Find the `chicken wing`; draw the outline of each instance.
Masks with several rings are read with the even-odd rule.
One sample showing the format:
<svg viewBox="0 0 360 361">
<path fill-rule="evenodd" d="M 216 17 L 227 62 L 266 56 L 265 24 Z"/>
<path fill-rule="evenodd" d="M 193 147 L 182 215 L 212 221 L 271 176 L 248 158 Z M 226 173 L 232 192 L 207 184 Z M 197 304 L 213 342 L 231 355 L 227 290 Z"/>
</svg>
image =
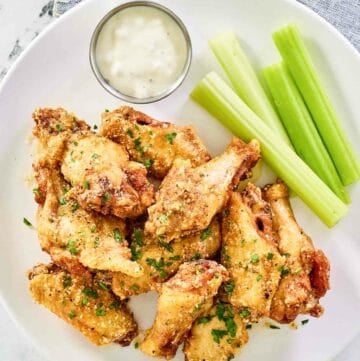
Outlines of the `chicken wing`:
<svg viewBox="0 0 360 361">
<path fill-rule="evenodd" d="M 62 109 L 38 109 L 33 115 L 35 126 L 33 133 L 38 138 L 41 145 L 39 163 L 51 167 L 59 165 L 65 178 L 72 186 L 68 196 L 74 199 L 86 210 L 94 210 L 105 214 L 112 214 L 121 218 L 138 216 L 145 212 L 146 208 L 153 202 L 154 192 L 153 186 L 146 178 L 147 172 L 144 166 L 135 162 L 131 162 L 125 149 L 118 144 L 90 132 L 85 122 L 79 121 L 76 117 Z"/>
<path fill-rule="evenodd" d="M 143 275 L 135 278 L 119 272 L 113 274 L 112 288 L 113 292 L 123 300 L 133 295 L 144 293 L 157 288 L 157 284 L 164 282 L 176 272 L 182 263 L 192 260 L 209 258 L 214 257 L 220 247 L 221 241 L 220 230 L 220 226 L 217 218 L 215 217 L 208 228 L 195 235 L 184 237 L 179 241 L 170 243 L 148 244 L 143 238 L 143 232 L 138 228 L 134 229 L 132 248 L 133 257 L 138 258 L 138 262 L 144 270 Z"/>
<path fill-rule="evenodd" d="M 241 315 L 232 308 L 232 306 L 226 303 L 219 302 L 211 308 L 209 312 L 197 319 L 193 325 L 184 345 L 185 361 L 227 361 L 233 359 L 240 350 L 248 341 L 248 336 L 244 321 Z"/>
<path fill-rule="evenodd" d="M 123 106 L 111 112 L 104 112 L 102 115 L 102 123 L 99 134 L 125 146 L 130 155 L 130 159 L 143 163 L 153 176 L 160 179 L 164 178 L 172 166 L 175 159 L 188 159 L 194 167 L 202 164 L 210 160 L 210 156 L 207 150 L 195 131 L 192 126 L 176 126 L 172 124 L 158 121 L 128 106 Z"/>
<path fill-rule="evenodd" d="M 197 318 L 210 309 L 213 303 L 213 298 L 216 294 L 221 284 L 227 277 L 227 273 L 224 267 L 213 261 L 201 260 L 182 264 L 179 269 L 176 275 L 162 285 L 158 302 L 156 318 L 152 327 L 149 331 L 141 345 L 140 348 L 145 354 L 152 356 L 172 358 L 176 352 L 178 346 L 183 340 L 185 335 L 190 329 L 193 323 Z"/>
<path fill-rule="evenodd" d="M 278 286 L 284 261 L 278 251 L 275 236 L 272 230 L 272 223 L 269 205 L 261 197 L 261 190 L 252 184 L 249 184 L 242 193 L 232 193 L 229 203 L 223 214 L 222 230 L 223 242 L 221 259 L 223 264 L 229 271 L 231 280 L 225 287 L 229 301 L 235 308 L 242 310 L 242 315 L 256 321 L 259 317 L 268 316 L 270 311 L 271 301 Z"/>
<path fill-rule="evenodd" d="M 274 227 L 279 234 L 279 248 L 281 253 L 286 256 L 286 263 L 283 270 L 279 287 L 272 301 L 270 317 L 279 322 L 288 323 L 293 321 L 298 314 L 304 314 L 308 313 L 318 318 L 322 313 L 323 309 L 319 302 L 320 297 L 324 296 L 329 287 L 329 273 L 330 265 L 324 253 L 320 250 L 315 250 L 312 241 L 309 236 L 305 234 L 296 221 L 289 202 L 287 186 L 284 183 L 280 182 L 273 185 L 267 186 L 264 191 L 264 196 L 270 203 L 274 219 Z"/>
<path fill-rule="evenodd" d="M 163 242 L 168 242 L 186 235 L 199 232 L 207 227 L 216 213 L 224 207 L 229 197 L 233 185 L 253 167 L 260 157 L 259 145 L 257 141 L 252 141 L 248 145 L 235 137 L 223 154 L 196 168 L 192 168 L 190 160 L 175 160 L 173 167 L 163 181 L 157 194 L 156 203 L 148 208 L 149 218 L 145 225 L 145 233 L 150 237 L 156 238 L 160 237 Z"/>
<path fill-rule="evenodd" d="M 44 306 L 77 329 L 92 342 L 98 345 L 103 345 L 115 342 L 125 346 L 128 345 L 137 334 L 137 325 L 133 318 L 131 312 L 127 309 L 126 304 L 120 302 L 106 287 L 103 283 L 95 278 L 91 279 L 73 275 L 63 271 L 53 264 L 48 265 L 39 265 L 29 272 L 30 286 L 30 291 L 33 298 L 36 302 Z"/>
<path fill-rule="evenodd" d="M 69 186 L 58 171 L 38 166 L 34 166 L 35 176 L 38 182 L 38 189 L 36 193 L 42 196 L 37 200 L 44 202 L 39 204 L 37 215 L 37 230 L 42 249 L 52 256 L 53 261 L 74 273 L 84 273 L 84 266 L 92 269 L 116 271 L 120 271 L 137 278 L 142 274 L 142 268 L 135 262 L 131 261 L 131 253 L 125 238 L 126 227 L 124 221 L 116 217 L 110 216 L 95 215 L 80 208 L 77 202 L 67 197 Z"/>
</svg>

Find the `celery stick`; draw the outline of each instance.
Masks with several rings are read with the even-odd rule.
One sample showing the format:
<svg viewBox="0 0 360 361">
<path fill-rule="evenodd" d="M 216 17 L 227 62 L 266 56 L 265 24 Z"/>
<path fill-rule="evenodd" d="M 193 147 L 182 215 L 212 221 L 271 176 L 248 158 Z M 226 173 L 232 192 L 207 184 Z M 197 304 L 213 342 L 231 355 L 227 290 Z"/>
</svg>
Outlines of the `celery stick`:
<svg viewBox="0 0 360 361">
<path fill-rule="evenodd" d="M 354 182 L 360 178 L 360 164 L 349 141 L 346 136 L 328 96 L 327 95 L 314 66 L 309 53 L 301 36 L 299 29 L 293 24 L 281 29 L 273 34 L 274 41 L 293 77 L 312 115 L 317 128 L 337 169 L 339 175 L 344 185 L 348 185 Z"/>
<path fill-rule="evenodd" d="M 272 106 L 264 91 L 250 62 L 233 32 L 225 32 L 210 40 L 209 44 L 214 53 L 230 80 L 236 92 L 243 100 L 268 126 L 281 135 L 284 140 L 291 144 L 279 118 Z"/>
<path fill-rule="evenodd" d="M 266 81 L 286 130 L 293 145 L 297 153 L 312 169 L 333 191 L 342 200 L 348 204 L 350 200 L 348 194 L 341 181 L 334 165 L 318 132 L 310 114 L 285 64 L 281 63 L 266 68 L 263 72 Z"/>
<path fill-rule="evenodd" d="M 296 154 L 286 143 L 282 138 L 265 124 L 234 92 L 216 73 L 212 72 L 207 75 L 195 88 L 191 94 L 192 98 L 217 118 L 231 131 L 237 136 L 247 141 L 256 138 L 260 142 L 263 158 L 273 169 L 288 185 L 320 218 L 328 227 L 334 226 L 346 213 L 348 208 L 328 187 Z"/>
</svg>

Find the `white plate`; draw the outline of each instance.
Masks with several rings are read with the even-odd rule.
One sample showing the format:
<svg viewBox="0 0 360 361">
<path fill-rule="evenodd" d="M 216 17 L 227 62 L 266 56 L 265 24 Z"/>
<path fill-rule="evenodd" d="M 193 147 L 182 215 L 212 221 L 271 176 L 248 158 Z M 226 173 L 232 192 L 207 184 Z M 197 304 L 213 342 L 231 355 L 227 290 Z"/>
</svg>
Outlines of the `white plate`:
<svg viewBox="0 0 360 361">
<path fill-rule="evenodd" d="M 23 216 L 33 221 L 35 208 L 31 192 L 26 185 L 26 178 L 31 169 L 30 146 L 25 142 L 32 126 L 31 113 L 37 106 L 61 106 L 72 110 L 92 123 L 98 122 L 102 109 L 119 106 L 119 102 L 103 90 L 91 72 L 88 60 L 89 39 L 96 24 L 107 11 L 122 2 L 118 0 L 88 0 L 59 20 L 38 38 L 19 60 L 7 76 L 0 92 L 1 121 L 0 126 L 0 165 L 1 169 L 0 194 L 1 243 L 0 282 L 1 296 L 10 313 L 51 360 L 143 360 L 148 359 L 132 347 L 122 348 L 116 345 L 98 348 L 91 344 L 77 332 L 43 308 L 33 303 L 27 289 L 26 271 L 36 263 L 49 259 L 40 250 L 35 233 L 22 224 Z M 360 112 L 359 92 L 360 76 L 360 57 L 352 46 L 328 24 L 309 10 L 294 1 L 232 0 L 199 0 L 195 1 L 163 0 L 159 1 L 173 10 L 185 21 L 193 41 L 194 58 L 190 73 L 182 87 L 167 99 L 159 103 L 140 107 L 150 114 L 161 119 L 168 119 L 181 123 L 193 123 L 213 154 L 220 153 L 229 139 L 229 134 L 222 126 L 189 100 L 188 93 L 207 71 L 218 67 L 207 46 L 207 39 L 220 31 L 231 28 L 235 30 L 258 69 L 280 59 L 271 40 L 272 31 L 291 21 L 298 23 L 306 37 L 312 55 L 352 141 L 360 152 L 359 123 L 356 118 Z M 322 301 L 327 310 L 321 319 L 311 319 L 309 323 L 295 331 L 285 326 L 278 331 L 258 327 L 250 332 L 250 340 L 238 360 L 255 361 L 265 357 L 269 361 L 313 361 L 328 360 L 337 354 L 360 330 L 360 242 L 357 229 L 360 211 L 360 187 L 351 188 L 353 203 L 347 217 L 332 230 L 326 229 L 315 216 L 296 198 L 293 203 L 299 220 L 318 246 L 324 250 L 331 260 L 332 270 L 331 277 L 332 289 Z M 132 304 L 142 327 L 148 327 L 153 319 L 155 295 L 139 296 Z"/>
</svg>

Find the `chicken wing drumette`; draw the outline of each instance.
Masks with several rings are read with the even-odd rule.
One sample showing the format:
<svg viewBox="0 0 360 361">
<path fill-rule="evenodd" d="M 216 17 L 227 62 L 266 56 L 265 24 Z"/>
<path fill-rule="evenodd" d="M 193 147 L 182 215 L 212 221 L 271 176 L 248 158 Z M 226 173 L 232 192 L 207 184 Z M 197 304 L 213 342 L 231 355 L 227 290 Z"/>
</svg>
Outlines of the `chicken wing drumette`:
<svg viewBox="0 0 360 361">
<path fill-rule="evenodd" d="M 207 227 L 216 213 L 220 211 L 225 205 L 233 187 L 254 165 L 258 160 L 260 156 L 259 144 L 255 140 L 248 144 L 234 138 L 224 153 L 199 167 L 193 168 L 190 161 L 176 160 L 170 171 L 163 181 L 157 195 L 156 203 L 148 209 L 149 218 L 145 225 L 145 234 L 155 239 L 160 237 L 166 243 L 186 235 L 199 232 Z"/>
<path fill-rule="evenodd" d="M 153 187 L 146 178 L 147 172 L 145 167 L 138 163 L 130 161 L 127 152 L 122 146 L 91 132 L 85 122 L 79 120 L 72 114 L 60 108 L 56 109 L 45 108 L 36 110 L 33 115 L 35 125 L 33 133 L 40 142 L 38 163 L 42 166 L 60 167 L 65 178 L 72 186 L 68 196 L 74 199 L 86 210 L 94 210 L 106 214 L 112 214 L 122 218 L 129 217 L 135 217 L 145 212 L 146 208 L 153 202 L 154 191 Z"/>
<path fill-rule="evenodd" d="M 225 287 L 228 294 L 229 301 L 235 308 L 243 310 L 242 314 L 255 321 L 260 317 L 269 316 L 271 302 L 279 283 L 284 261 L 278 252 L 275 235 L 272 229 L 272 221 L 269 205 L 261 198 L 261 190 L 252 184 L 249 184 L 242 193 L 233 192 L 226 209 L 223 213 L 222 231 L 223 239 L 223 244 L 221 260 L 223 265 L 229 270 L 231 280 Z"/>
<path fill-rule="evenodd" d="M 330 266 L 326 257 L 322 251 L 314 248 L 311 238 L 305 234 L 296 221 L 290 205 L 288 191 L 286 186 L 282 181 L 276 184 L 265 187 L 264 195 L 271 205 L 274 221 L 274 227 L 279 235 L 279 248 L 281 253 L 286 256 L 286 263 L 283 269 L 282 276 L 279 287 L 272 301 L 270 317 L 279 322 L 288 323 L 293 321 L 298 314 L 304 314 L 308 313 L 318 318 L 323 312 L 323 309 L 318 300 L 323 296 L 329 288 L 329 272 Z"/>
<path fill-rule="evenodd" d="M 137 334 L 137 325 L 131 313 L 127 308 L 126 304 L 122 302 L 111 293 L 102 282 L 95 277 L 90 277 L 71 274 L 62 270 L 57 266 L 52 264 L 48 265 L 39 265 L 29 272 L 30 286 L 30 291 L 33 298 L 36 302 L 44 306 L 78 330 L 91 341 L 97 345 L 103 345 L 115 342 L 125 346 L 128 345 Z"/>
<path fill-rule="evenodd" d="M 200 260 L 200 261 L 189 262 L 181 265 L 176 275 L 162 285 L 158 302 L 156 318 L 153 325 L 140 346 L 141 350 L 148 355 L 153 356 L 171 358 L 175 355 L 177 348 L 182 341 L 196 319 L 211 308 L 213 302 L 213 298 L 216 294 L 221 284 L 227 277 L 227 273 L 224 267 L 213 261 Z"/>
<path fill-rule="evenodd" d="M 158 121 L 128 106 L 123 106 L 111 112 L 104 112 L 102 115 L 102 123 L 99 134 L 125 146 L 130 155 L 130 159 L 143 163 L 154 177 L 161 179 L 164 178 L 174 163 L 175 159 L 187 159 L 191 161 L 192 166 L 198 166 L 208 161 L 210 156 L 204 145 L 196 133 L 193 127 L 189 126 L 176 126 L 170 123 Z"/>
</svg>

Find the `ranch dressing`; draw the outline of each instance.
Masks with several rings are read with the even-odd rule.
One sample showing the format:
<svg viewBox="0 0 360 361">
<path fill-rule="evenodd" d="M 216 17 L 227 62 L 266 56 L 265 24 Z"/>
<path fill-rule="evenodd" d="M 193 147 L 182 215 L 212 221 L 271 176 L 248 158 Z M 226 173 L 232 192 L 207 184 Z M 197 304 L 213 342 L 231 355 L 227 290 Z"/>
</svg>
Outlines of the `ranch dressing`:
<svg viewBox="0 0 360 361">
<path fill-rule="evenodd" d="M 182 74 L 187 60 L 187 45 L 185 37 L 180 27 L 172 17 L 160 9 L 148 6 L 133 6 L 121 10 L 110 18 L 104 25 L 99 34 L 97 42 L 95 55 L 99 71 L 107 82 L 114 88 L 123 94 L 137 98 L 147 98 L 160 95 L 170 88 Z"/>
</svg>

